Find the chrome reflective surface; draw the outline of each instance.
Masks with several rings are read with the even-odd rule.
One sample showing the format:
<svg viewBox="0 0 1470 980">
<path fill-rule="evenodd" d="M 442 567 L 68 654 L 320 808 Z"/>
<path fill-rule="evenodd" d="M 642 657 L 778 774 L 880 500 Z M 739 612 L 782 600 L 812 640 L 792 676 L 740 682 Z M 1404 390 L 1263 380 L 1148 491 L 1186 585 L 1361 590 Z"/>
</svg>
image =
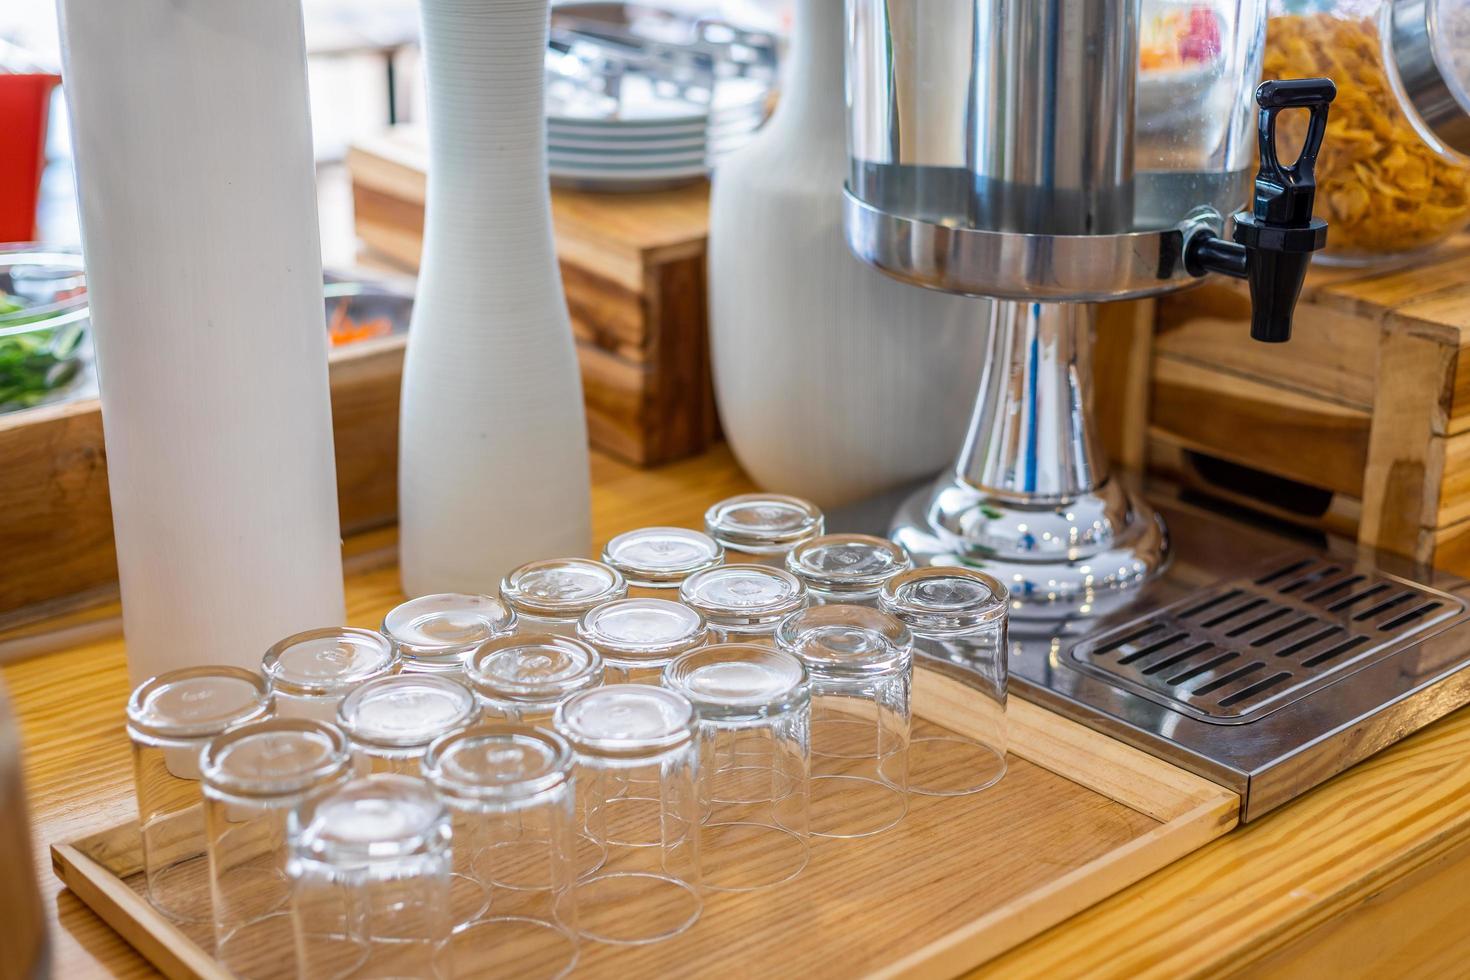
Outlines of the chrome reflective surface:
<svg viewBox="0 0 1470 980">
<path fill-rule="evenodd" d="M 1052 621 L 1099 614 L 1117 607 L 1160 569 L 1168 557 L 1168 534 L 1151 508 L 1111 475 L 1091 422 L 1091 346 L 1095 308 L 1086 304 L 998 303 L 990 307 L 988 354 L 967 439 L 953 471 L 942 475 L 932 488 L 913 494 L 896 516 L 890 533 L 921 564 L 964 564 L 982 568 L 999 579 L 1013 595 L 1012 618 Z"/>
<path fill-rule="evenodd" d="M 858 200 L 895 216 L 946 226 L 1027 235 L 1110 235 L 1173 228 L 1199 205 L 1227 215 L 1244 203 L 1253 148 L 1251 91 L 1259 78 L 1264 36 L 1265 0 L 1110 0 L 847 0 L 850 188 Z"/>
<path fill-rule="evenodd" d="M 1393 0 L 1389 28 L 1394 64 L 1403 93 L 1434 136 L 1457 153 L 1470 155 L 1470 97 L 1466 88 L 1470 80 L 1463 75 L 1465 65 L 1456 63 L 1457 56 L 1463 60 L 1467 14 L 1462 3 L 1437 0 Z"/>
<path fill-rule="evenodd" d="M 849 249 L 860 259 L 894 277 L 925 287 L 962 294 L 1014 300 L 1093 302 L 1141 298 L 1175 290 L 1197 281 L 1184 267 L 1184 248 L 1190 236 L 1204 229 L 1222 236 L 1225 223 L 1219 211 L 1206 207 L 1165 228 L 1120 234 L 1098 235 L 1028 234 L 988 230 L 928 221 L 887 212 L 858 198 L 850 189 L 844 192 L 844 231 Z"/>
<path fill-rule="evenodd" d="M 1167 484 L 1152 484 L 1148 498 L 1168 524 L 1175 550 L 1171 564 L 1134 592 L 1131 604 L 1073 620 L 1048 623 L 1012 619 L 1010 633 L 1011 691 L 1230 788 L 1242 795 L 1242 820 L 1252 820 L 1470 701 L 1470 617 L 1465 612 L 1470 582 L 1390 555 L 1374 554 L 1339 538 L 1311 538 L 1227 516 L 1184 497 Z M 1340 659 L 1308 666 L 1306 662 L 1331 650 L 1332 641 L 1293 650 L 1283 641 L 1270 656 L 1290 661 L 1292 673 L 1312 672 L 1311 681 L 1238 724 L 1198 717 L 1081 663 L 1099 639 L 1173 617 L 1181 610 L 1229 591 L 1234 580 L 1262 578 L 1261 570 L 1287 567 L 1308 558 L 1338 576 L 1323 587 L 1356 575 L 1394 590 L 1361 599 L 1349 609 L 1320 611 L 1320 617 L 1355 616 L 1394 596 L 1408 592 L 1405 614 L 1424 602 L 1450 600 L 1417 625 L 1395 624 L 1389 610 L 1369 625 L 1400 630 L 1389 642 L 1350 651 Z M 874 532 L 885 527 L 912 486 L 829 514 L 829 525 L 836 531 Z M 1193 692 L 1227 676 L 1236 667 L 1220 663 L 1188 679 Z M 1272 624 L 1258 624 L 1243 639 L 1248 643 L 1270 634 Z M 1247 689 L 1249 679 L 1228 680 L 1231 692 Z M 982 687 L 984 678 L 961 678 Z"/>
</svg>

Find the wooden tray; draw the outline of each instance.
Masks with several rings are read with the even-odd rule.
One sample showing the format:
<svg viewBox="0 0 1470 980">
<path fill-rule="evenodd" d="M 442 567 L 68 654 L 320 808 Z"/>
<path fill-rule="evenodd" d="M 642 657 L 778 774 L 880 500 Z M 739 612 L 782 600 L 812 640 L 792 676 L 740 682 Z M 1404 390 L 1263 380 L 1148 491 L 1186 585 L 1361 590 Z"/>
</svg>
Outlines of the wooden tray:
<svg viewBox="0 0 1470 980">
<path fill-rule="evenodd" d="M 912 797 L 910 813 L 895 831 L 864 840 L 814 839 L 809 868 L 792 883 L 762 892 L 707 894 L 703 918 L 689 933 L 663 943 L 633 948 L 584 943 L 576 977 L 750 976 L 947 977 L 994 957 L 1226 832 L 1237 823 L 1238 798 L 1227 790 L 1014 697 L 1010 702 L 1011 754 L 1007 776 L 993 789 L 968 797 Z M 180 929 L 155 913 L 140 893 L 140 849 L 136 826 L 131 823 L 51 847 L 55 872 L 72 891 L 168 977 L 228 977 L 208 955 L 208 930 Z M 969 688 L 922 669 L 915 676 L 916 735 L 942 728 L 966 734 Z"/>
</svg>

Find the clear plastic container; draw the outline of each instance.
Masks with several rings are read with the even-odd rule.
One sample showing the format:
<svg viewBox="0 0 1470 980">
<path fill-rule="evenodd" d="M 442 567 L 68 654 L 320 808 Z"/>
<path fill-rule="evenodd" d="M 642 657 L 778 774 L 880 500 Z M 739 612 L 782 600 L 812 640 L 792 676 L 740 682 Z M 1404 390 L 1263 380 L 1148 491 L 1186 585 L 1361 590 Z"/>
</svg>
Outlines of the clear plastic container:
<svg viewBox="0 0 1470 980">
<path fill-rule="evenodd" d="M 643 944 L 670 938 L 692 927 L 701 913 L 699 832 L 700 812 L 697 791 L 699 753 L 697 723 L 693 704 L 676 692 L 648 685 L 614 684 L 573 695 L 556 711 L 555 730 L 571 745 L 576 757 L 576 791 L 588 820 L 587 832 L 605 848 L 606 863 L 578 880 L 575 891 L 579 925 L 582 937 L 612 944 Z"/>
<path fill-rule="evenodd" d="M 338 706 L 349 691 L 362 683 L 394 673 L 398 666 L 398 656 L 389 640 L 381 634 L 357 628 L 336 627 L 304 631 L 283 639 L 268 650 L 262 662 L 262 670 L 274 695 L 277 717 L 305 718 L 335 724 Z"/>
<path fill-rule="evenodd" d="M 830 534 L 811 539 L 793 548 L 786 557 L 786 569 L 803 581 L 812 605 L 838 603 L 877 606 L 878 596 L 886 582 L 912 567 L 912 561 L 905 548 L 889 539 L 859 534 Z"/>
<path fill-rule="evenodd" d="M 145 681 L 132 694 L 127 708 L 148 900 L 166 917 L 182 923 L 210 923 L 211 909 L 205 826 L 200 783 L 200 755 L 213 739 L 236 726 L 269 718 L 274 702 L 260 675 L 234 667 L 206 666 L 169 672 Z"/>
<path fill-rule="evenodd" d="M 714 640 L 721 642 L 746 642 L 773 637 L 781 619 L 807 606 L 806 589 L 799 579 L 787 571 L 760 564 L 729 564 L 690 576 L 680 588 L 681 601 L 704 616 Z"/>
<path fill-rule="evenodd" d="M 517 627 L 517 615 L 506 603 L 494 597 L 473 594 L 443 593 L 411 599 L 394 608 L 384 619 L 382 631 L 393 643 L 401 658 L 403 671 L 410 673 L 460 673 L 467 657 L 483 643 L 513 633 Z"/>
<path fill-rule="evenodd" d="M 201 758 L 211 886 L 216 959 L 236 977 L 265 979 L 290 975 L 295 967 L 293 929 L 289 906 L 287 819 L 290 811 L 312 796 L 337 789 L 351 778 L 350 757 L 344 736 L 333 726 L 309 719 L 272 719 L 239 727 L 214 739 Z"/>
<path fill-rule="evenodd" d="M 724 548 L 732 562 L 769 564 L 784 569 L 785 556 L 795 545 L 823 533 L 825 525 L 823 513 L 815 504 L 797 497 L 778 494 L 756 493 L 735 496 L 717 503 L 705 513 L 706 532 Z"/>
<path fill-rule="evenodd" d="M 1316 216 L 1329 221 L 1327 244 L 1318 261 L 1348 265 L 1406 263 L 1470 224 L 1470 101 L 1465 89 L 1470 76 L 1470 9 L 1462 0 L 1426 0 L 1421 4 L 1389 0 L 1270 0 L 1264 68 L 1265 78 L 1326 76 L 1338 86 L 1316 167 Z M 1301 145 L 1306 121 L 1286 112 L 1277 123 L 1280 141 L 1291 152 Z"/>
<path fill-rule="evenodd" d="M 292 884 L 292 913 L 297 941 L 297 969 L 299 977 L 427 978 L 447 980 L 453 975 L 449 942 L 452 926 L 450 907 L 451 832 L 448 811 L 431 787 L 420 779 L 389 773 L 353 780 L 333 792 L 312 799 L 293 812 L 289 822 L 291 854 L 287 872 Z"/>
<path fill-rule="evenodd" d="M 811 833 L 821 836 L 850 838 L 871 836 L 896 826 L 907 813 L 907 772 L 911 717 L 912 637 L 904 625 L 887 614 L 868 607 L 841 605 L 812 606 L 784 620 L 776 636 L 781 649 L 799 658 L 810 674 L 812 767 L 810 813 Z"/>
<path fill-rule="evenodd" d="M 689 698 L 697 711 L 700 746 L 701 865 L 704 887 L 717 890 L 747 891 L 776 885 L 796 877 L 806 866 L 809 852 L 810 700 L 807 671 L 797 657 L 766 646 L 747 644 L 717 644 L 679 656 L 665 671 L 663 685 Z"/>
<path fill-rule="evenodd" d="M 603 604 L 589 611 L 578 625 L 578 636 L 602 656 L 609 683 L 658 683 L 664 667 L 678 655 L 707 644 L 710 634 L 702 615 L 687 606 L 664 599 L 629 598 Z"/>
<path fill-rule="evenodd" d="M 691 574 L 718 565 L 724 561 L 724 549 L 719 543 L 704 533 L 684 528 L 659 526 L 642 528 L 620 534 L 609 541 L 603 553 L 602 560 L 617 569 L 632 587 L 663 590 L 676 589 Z"/>
<path fill-rule="evenodd" d="M 455 815 L 453 850 L 470 852 L 473 874 L 491 896 L 490 912 L 455 932 L 453 943 L 454 975 L 538 979 L 566 976 L 577 961 L 579 942 L 575 900 L 577 820 L 574 804 L 572 753 L 566 741 L 546 730 L 520 725 L 484 725 L 438 740 L 424 759 L 424 774 Z"/>
<path fill-rule="evenodd" d="M 505 577 L 501 586 L 501 596 L 516 612 L 522 621 L 523 631 L 576 637 L 578 621 L 591 609 L 603 603 L 626 597 L 628 586 L 620 572 L 604 562 L 578 558 L 538 560 L 521 566 Z"/>
<path fill-rule="evenodd" d="M 909 792 L 950 797 L 981 791 L 997 783 L 1007 770 L 1008 592 L 998 580 L 977 570 L 957 567 L 933 567 L 909 571 L 887 583 L 879 607 L 905 625 L 914 637 L 914 651 L 935 669 L 954 675 L 977 695 L 966 710 L 967 738 L 935 726 L 916 725 L 909 745 Z"/>
<path fill-rule="evenodd" d="M 572 694 L 603 684 L 604 663 L 596 650 L 580 640 L 548 634 L 524 634 L 492 641 L 475 652 L 466 664 L 466 675 L 478 699 L 486 719 L 518 722 L 529 725 L 548 725 L 557 706 Z"/>
</svg>

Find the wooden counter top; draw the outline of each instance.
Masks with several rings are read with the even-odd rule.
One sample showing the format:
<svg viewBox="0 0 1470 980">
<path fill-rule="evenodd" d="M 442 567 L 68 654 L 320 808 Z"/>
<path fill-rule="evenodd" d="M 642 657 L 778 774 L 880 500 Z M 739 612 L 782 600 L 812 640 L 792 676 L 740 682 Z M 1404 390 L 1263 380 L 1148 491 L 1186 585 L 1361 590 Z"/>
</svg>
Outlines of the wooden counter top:
<svg viewBox="0 0 1470 980">
<path fill-rule="evenodd" d="M 991 963 L 976 975 L 1035 976 L 1261 975 L 1284 976 L 1463 976 L 1470 967 L 1470 710 L 1461 710 L 1326 784 L 1302 799 L 1211 844 Z M 37 870 L 50 909 L 55 977 L 153 976 L 153 969 L 52 877 L 47 846 L 132 816 L 131 765 L 122 718 L 128 688 L 115 607 L 57 620 L 19 636 L 0 636 L 0 660 L 49 644 L 55 651 L 8 664 L 2 670 L 24 734 Z M 654 523 L 697 525 L 708 503 L 750 487 L 724 448 L 705 456 L 651 472 L 594 457 L 593 526 L 598 543 L 624 529 Z M 391 532 L 376 532 L 349 542 L 348 610 L 352 625 L 372 627 L 399 597 Z"/>
</svg>

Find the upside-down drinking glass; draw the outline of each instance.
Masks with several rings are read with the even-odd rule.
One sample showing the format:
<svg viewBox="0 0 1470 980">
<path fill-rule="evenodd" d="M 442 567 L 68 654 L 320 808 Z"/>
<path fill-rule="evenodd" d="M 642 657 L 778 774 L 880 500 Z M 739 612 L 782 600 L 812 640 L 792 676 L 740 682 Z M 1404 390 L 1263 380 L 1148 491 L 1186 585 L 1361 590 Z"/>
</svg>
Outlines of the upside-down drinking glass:
<svg viewBox="0 0 1470 980">
<path fill-rule="evenodd" d="M 289 902 L 287 821 L 291 810 L 312 797 L 344 785 L 351 777 L 350 757 L 344 736 L 333 726 L 309 719 L 277 718 L 238 727 L 214 739 L 202 756 L 202 777 L 208 845 L 216 959 L 238 978 L 271 978 L 291 975 L 295 964 Z M 338 943 L 349 941 L 345 923 L 336 933 Z"/>
<path fill-rule="evenodd" d="M 606 859 L 601 866 L 579 878 L 575 890 L 579 925 L 582 937 L 615 944 L 643 944 L 673 937 L 692 926 L 701 912 L 699 835 L 700 813 L 697 792 L 699 752 L 695 710 L 689 701 L 677 692 L 642 684 L 615 684 L 582 692 L 566 700 L 556 712 L 556 730 L 574 750 L 576 791 L 588 820 L 587 831 L 604 847 Z"/>
<path fill-rule="evenodd" d="M 132 694 L 127 709 L 146 883 L 151 904 L 173 921 L 207 923 L 212 919 L 204 818 L 200 782 L 200 753 L 214 738 L 233 727 L 270 717 L 274 704 L 265 682 L 257 674 L 234 667 L 206 666 L 168 672 L 144 682 Z"/>
<path fill-rule="evenodd" d="M 914 638 L 914 650 L 929 668 L 958 678 L 977 693 L 964 716 L 969 727 L 963 736 L 943 729 L 917 728 L 910 744 L 909 791 L 923 794 L 949 796 L 978 792 L 995 784 L 1006 772 L 1007 730 L 1007 646 L 1008 592 L 998 580 L 977 570 L 959 567 L 930 567 L 907 572 L 884 585 L 880 608 L 905 624 Z"/>
<path fill-rule="evenodd" d="M 686 696 L 696 708 L 700 740 L 701 865 L 704 886 L 715 890 L 746 891 L 778 884 L 799 875 L 808 861 L 808 815 L 810 756 L 810 696 L 806 669 L 796 657 L 768 646 L 751 644 L 716 644 L 682 655 L 665 669 L 664 685 Z"/>
<path fill-rule="evenodd" d="M 865 837 L 896 826 L 907 812 L 907 759 L 910 728 L 912 637 L 900 621 L 871 607 L 840 605 L 812 606 L 782 621 L 777 638 L 780 648 L 801 660 L 810 674 L 812 730 L 811 833 L 831 837 Z"/>
</svg>

